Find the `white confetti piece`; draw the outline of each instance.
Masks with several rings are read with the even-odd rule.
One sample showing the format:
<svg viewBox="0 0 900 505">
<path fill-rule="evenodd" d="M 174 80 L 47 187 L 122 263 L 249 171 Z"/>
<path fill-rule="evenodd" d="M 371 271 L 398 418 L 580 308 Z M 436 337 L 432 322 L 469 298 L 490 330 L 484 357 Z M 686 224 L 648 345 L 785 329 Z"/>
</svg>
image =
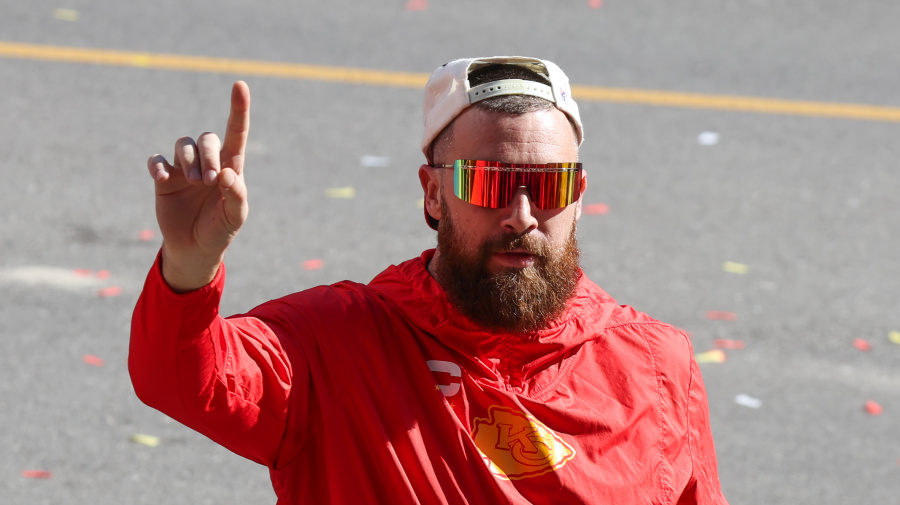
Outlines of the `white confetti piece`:
<svg viewBox="0 0 900 505">
<path fill-rule="evenodd" d="M 706 131 L 698 135 L 697 140 L 698 144 L 702 146 L 712 146 L 718 144 L 720 140 L 720 136 L 718 133 Z"/>
<path fill-rule="evenodd" d="M 390 164 L 390 158 L 381 156 L 375 156 L 367 155 L 360 158 L 360 164 L 365 167 L 388 167 Z"/>
<path fill-rule="evenodd" d="M 734 400 L 736 404 L 746 407 L 750 408 L 757 409 L 761 408 L 762 404 L 761 400 L 750 396 L 745 394 L 738 394 Z"/>
</svg>

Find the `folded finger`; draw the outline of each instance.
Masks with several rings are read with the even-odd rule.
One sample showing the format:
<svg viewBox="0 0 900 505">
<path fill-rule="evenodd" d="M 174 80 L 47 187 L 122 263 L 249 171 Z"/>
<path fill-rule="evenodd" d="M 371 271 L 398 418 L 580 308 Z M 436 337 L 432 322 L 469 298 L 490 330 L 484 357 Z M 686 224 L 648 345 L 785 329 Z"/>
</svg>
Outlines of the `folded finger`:
<svg viewBox="0 0 900 505">
<path fill-rule="evenodd" d="M 193 139 L 189 137 L 182 137 L 177 140 L 175 146 L 174 166 L 181 169 L 186 179 L 190 181 L 197 181 L 201 180 L 200 162 L 197 145 Z"/>
<path fill-rule="evenodd" d="M 156 182 L 163 182 L 167 180 L 174 169 L 174 167 L 168 163 L 164 156 L 157 154 L 153 154 L 148 160 L 147 164 L 150 175 Z"/>
<path fill-rule="evenodd" d="M 217 135 L 213 133 L 207 132 L 199 136 L 197 140 L 197 146 L 200 164 L 200 169 L 204 183 L 208 185 L 214 184 L 217 176 L 221 169 L 220 162 L 219 152 L 221 148 L 221 143 Z"/>
</svg>

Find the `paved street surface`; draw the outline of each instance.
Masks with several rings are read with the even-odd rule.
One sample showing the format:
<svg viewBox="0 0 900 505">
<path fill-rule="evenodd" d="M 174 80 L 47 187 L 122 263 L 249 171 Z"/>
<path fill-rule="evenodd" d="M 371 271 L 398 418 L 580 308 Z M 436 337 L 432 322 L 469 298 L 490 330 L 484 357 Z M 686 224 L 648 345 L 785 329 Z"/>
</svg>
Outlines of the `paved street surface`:
<svg viewBox="0 0 900 505">
<path fill-rule="evenodd" d="M 731 504 L 900 504 L 900 333 L 900 277 L 898 203 L 900 184 L 899 2 L 800 1 L 500 0 L 291 1 L 203 0 L 25 2 L 0 0 L 0 357 L 0 504 L 272 504 L 275 500 L 264 468 L 235 456 L 136 400 L 125 364 L 131 311 L 160 243 L 146 158 L 157 152 L 170 156 L 177 137 L 224 130 L 231 82 L 247 80 L 253 99 L 247 177 L 251 200 L 251 218 L 228 256 L 228 280 L 222 311 L 231 314 L 292 291 L 345 279 L 367 281 L 389 264 L 403 261 L 434 245 L 434 233 L 423 223 L 416 169 L 420 166 L 421 88 L 377 84 L 369 73 L 353 84 L 330 76 L 319 66 L 292 77 L 276 77 L 274 69 L 300 64 L 420 75 L 457 56 L 527 54 L 554 60 L 584 89 L 696 94 L 693 104 L 655 105 L 632 98 L 579 100 L 587 137 L 580 156 L 589 174 L 588 213 L 578 223 L 585 272 L 619 301 L 690 331 L 707 385 L 722 486 Z M 170 70 L 153 60 L 159 54 L 273 63 L 265 71 Z M 67 60 L 61 48 L 124 51 L 131 63 L 95 64 Z M 783 100 L 762 113 L 709 106 L 722 95 Z M 846 118 L 827 117 L 825 104 L 872 105 L 884 119 L 867 119 L 854 107 Z M 17 56 L 6 42 L 51 47 L 47 57 Z M 788 104 L 813 101 L 812 116 L 792 112 Z"/>
</svg>

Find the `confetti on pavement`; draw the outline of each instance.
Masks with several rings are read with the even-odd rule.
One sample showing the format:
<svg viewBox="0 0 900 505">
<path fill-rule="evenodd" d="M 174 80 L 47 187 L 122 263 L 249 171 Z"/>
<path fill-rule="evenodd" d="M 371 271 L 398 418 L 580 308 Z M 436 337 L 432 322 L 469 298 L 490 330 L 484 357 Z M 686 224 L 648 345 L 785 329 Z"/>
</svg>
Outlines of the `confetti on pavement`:
<svg viewBox="0 0 900 505">
<path fill-rule="evenodd" d="M 604 215 L 608 214 L 609 210 L 608 204 L 602 203 L 596 203 L 583 206 L 582 210 L 584 214 L 599 215 Z"/>
<path fill-rule="evenodd" d="M 99 279 L 107 279 L 111 276 L 111 272 L 108 270 L 100 270 L 95 273 L 95 276 Z"/>
<path fill-rule="evenodd" d="M 424 198 L 422 198 L 417 201 L 417 207 L 420 209 L 424 209 L 425 203 L 425 202 Z"/>
<path fill-rule="evenodd" d="M 702 146 L 712 146 L 718 144 L 720 140 L 720 136 L 718 133 L 706 131 L 698 135 L 697 140 L 698 144 Z"/>
<path fill-rule="evenodd" d="M 80 16 L 79 12 L 75 10 L 59 8 L 54 11 L 54 17 L 59 20 L 73 22 L 77 22 Z"/>
<path fill-rule="evenodd" d="M 131 437 L 131 441 L 148 447 L 157 447 L 160 443 L 159 437 L 149 435 L 141 434 L 135 434 Z"/>
<path fill-rule="evenodd" d="M 325 262 L 321 259 L 311 259 L 303 262 L 302 267 L 305 270 L 315 270 L 323 268 Z"/>
<path fill-rule="evenodd" d="M 103 288 L 98 291 L 97 294 L 100 297 L 113 297 L 118 296 L 122 294 L 122 289 L 118 286 L 108 286 L 110 287 Z"/>
<path fill-rule="evenodd" d="M 872 400 L 867 400 L 865 404 L 865 409 L 868 414 L 875 416 L 882 414 L 883 410 L 881 406 L 876 402 Z"/>
<path fill-rule="evenodd" d="M 139 240 L 144 241 L 150 241 L 154 239 L 156 234 L 154 230 L 150 229 L 143 229 L 139 234 Z"/>
<path fill-rule="evenodd" d="M 427 0 L 408 0 L 405 5 L 405 9 L 409 11 L 422 11 L 427 9 L 428 4 Z"/>
<path fill-rule="evenodd" d="M 900 331 L 891 331 L 888 336 L 889 340 L 894 343 L 900 345 Z"/>
<path fill-rule="evenodd" d="M 727 272 L 743 275 L 749 273 L 749 265 L 728 261 L 727 261 L 722 264 L 722 269 Z"/>
<path fill-rule="evenodd" d="M 366 155 L 361 157 L 360 164 L 365 167 L 388 167 L 390 164 L 390 158 L 381 156 Z"/>
<path fill-rule="evenodd" d="M 588 0 L 588 6 L 593 9 L 598 9 L 602 7 L 603 1 L 601 0 Z"/>
<path fill-rule="evenodd" d="M 26 470 L 22 472 L 22 476 L 26 478 L 35 479 L 49 479 L 53 476 L 50 472 L 43 470 Z"/>
<path fill-rule="evenodd" d="M 328 198 L 336 198 L 351 199 L 355 197 L 356 193 L 355 188 L 351 187 L 341 187 L 339 188 L 330 188 L 326 189 L 325 193 Z"/>
<path fill-rule="evenodd" d="M 86 363 L 90 365 L 98 367 L 103 367 L 104 363 L 103 359 L 93 355 L 84 355 L 82 359 Z"/>
<path fill-rule="evenodd" d="M 743 341 L 739 340 L 721 339 L 716 339 L 713 343 L 714 347 L 718 348 L 725 349 L 737 350 L 744 349 L 745 345 Z"/>
<path fill-rule="evenodd" d="M 718 311 L 708 311 L 706 314 L 706 318 L 710 320 L 732 321 L 736 321 L 736 315 L 734 312 Z"/>
<path fill-rule="evenodd" d="M 712 350 L 701 353 L 695 355 L 695 360 L 699 363 L 723 363 L 727 360 L 727 356 L 723 350 L 717 349 Z"/>
<path fill-rule="evenodd" d="M 745 394 L 738 394 L 734 400 L 736 404 L 746 407 L 750 408 L 757 409 L 761 408 L 762 404 L 761 400 L 750 396 Z"/>
<path fill-rule="evenodd" d="M 93 271 L 86 269 L 73 269 L 73 274 L 79 277 L 88 277 L 93 275 Z"/>
<path fill-rule="evenodd" d="M 870 343 L 863 339 L 857 338 L 854 341 L 854 346 L 861 351 L 870 351 L 872 348 Z"/>
</svg>

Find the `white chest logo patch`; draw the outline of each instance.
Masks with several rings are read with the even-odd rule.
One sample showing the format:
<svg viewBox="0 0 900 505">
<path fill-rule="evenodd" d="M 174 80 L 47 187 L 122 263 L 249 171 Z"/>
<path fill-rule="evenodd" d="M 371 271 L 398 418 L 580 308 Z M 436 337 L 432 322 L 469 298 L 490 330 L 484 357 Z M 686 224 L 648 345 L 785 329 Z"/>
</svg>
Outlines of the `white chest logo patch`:
<svg viewBox="0 0 900 505">
<path fill-rule="evenodd" d="M 442 394 L 446 397 L 450 397 L 455 395 L 459 392 L 461 385 L 461 368 L 456 364 L 452 362 L 436 360 L 430 360 L 426 362 L 428 367 L 433 373 L 438 386 Z"/>
</svg>

